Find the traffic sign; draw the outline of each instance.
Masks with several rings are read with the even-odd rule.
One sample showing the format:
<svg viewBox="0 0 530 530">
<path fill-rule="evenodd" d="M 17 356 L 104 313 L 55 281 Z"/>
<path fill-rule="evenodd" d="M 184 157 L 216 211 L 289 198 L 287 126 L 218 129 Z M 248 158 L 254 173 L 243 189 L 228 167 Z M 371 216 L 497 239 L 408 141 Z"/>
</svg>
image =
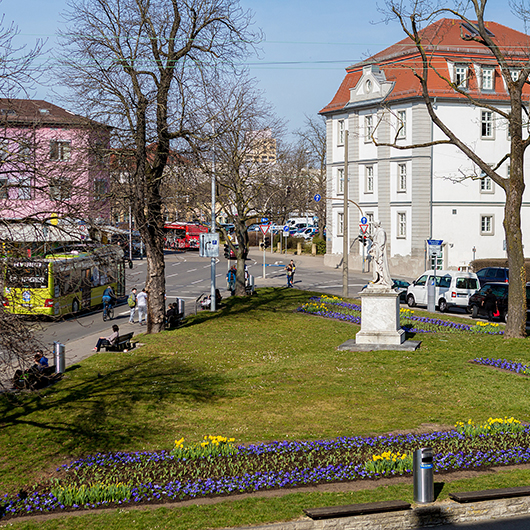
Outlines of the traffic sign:
<svg viewBox="0 0 530 530">
<path fill-rule="evenodd" d="M 315 202 L 319 202 L 321 199 L 321 195 L 317 194 L 314 195 L 314 200 Z"/>
<path fill-rule="evenodd" d="M 270 228 L 270 224 L 265 224 L 267 225 L 260 225 L 260 228 L 261 232 L 265 235 L 267 234 Z"/>
<path fill-rule="evenodd" d="M 360 229 L 362 233 L 362 234 L 366 234 L 368 226 L 367 224 L 360 224 L 359 227 L 360 225 Z"/>
<path fill-rule="evenodd" d="M 262 218 L 261 219 L 261 223 L 264 224 L 268 222 L 268 218 L 264 217 Z"/>
<path fill-rule="evenodd" d="M 284 235 L 289 235 L 290 231 L 289 227 L 288 225 L 284 225 L 283 227 L 283 231 Z"/>
<path fill-rule="evenodd" d="M 364 216 L 363 216 L 360 221 L 360 224 L 365 225 L 367 225 L 368 221 L 366 217 Z"/>
</svg>

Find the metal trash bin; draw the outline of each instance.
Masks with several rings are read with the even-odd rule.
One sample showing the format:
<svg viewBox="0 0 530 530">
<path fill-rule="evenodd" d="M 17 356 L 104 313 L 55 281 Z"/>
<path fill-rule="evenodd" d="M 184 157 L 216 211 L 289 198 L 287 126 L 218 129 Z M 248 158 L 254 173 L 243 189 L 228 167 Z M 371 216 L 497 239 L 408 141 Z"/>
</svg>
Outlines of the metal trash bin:
<svg viewBox="0 0 530 530">
<path fill-rule="evenodd" d="M 433 451 L 431 447 L 427 447 L 425 448 L 421 448 L 413 452 L 413 472 L 414 494 L 414 501 L 421 504 L 434 502 L 433 464 Z"/>
<path fill-rule="evenodd" d="M 58 342 L 54 342 L 54 347 L 53 345 L 55 360 L 55 365 L 56 373 L 65 373 L 65 345 Z"/>
<path fill-rule="evenodd" d="M 185 315 L 185 300 L 181 298 L 177 298 L 176 303 L 177 301 L 178 307 L 178 313 L 181 314 L 183 319 Z"/>
</svg>

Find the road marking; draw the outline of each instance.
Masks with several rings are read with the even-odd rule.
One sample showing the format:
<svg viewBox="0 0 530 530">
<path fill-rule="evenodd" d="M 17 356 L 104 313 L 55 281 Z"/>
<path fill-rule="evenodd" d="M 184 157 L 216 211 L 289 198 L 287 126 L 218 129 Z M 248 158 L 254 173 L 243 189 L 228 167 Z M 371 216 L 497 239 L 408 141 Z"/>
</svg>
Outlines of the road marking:
<svg viewBox="0 0 530 530">
<path fill-rule="evenodd" d="M 174 273 L 176 274 L 168 275 L 167 274 L 166 278 L 175 277 L 173 276 L 178 276 L 178 273 Z"/>
<path fill-rule="evenodd" d="M 199 280 L 191 282 L 191 284 L 195 284 L 200 283 L 204 281 L 204 279 L 200 279 L 202 280 Z"/>
<path fill-rule="evenodd" d="M 189 272 L 187 273 L 192 272 L 197 271 L 197 269 L 196 268 L 194 269 L 190 269 L 185 272 Z"/>
</svg>

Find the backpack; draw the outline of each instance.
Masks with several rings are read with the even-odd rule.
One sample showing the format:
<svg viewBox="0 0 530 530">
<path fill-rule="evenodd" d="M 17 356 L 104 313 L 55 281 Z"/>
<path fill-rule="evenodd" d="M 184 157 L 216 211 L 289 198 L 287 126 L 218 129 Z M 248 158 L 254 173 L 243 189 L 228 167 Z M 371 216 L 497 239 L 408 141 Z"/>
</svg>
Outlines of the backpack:
<svg viewBox="0 0 530 530">
<path fill-rule="evenodd" d="M 129 306 L 130 307 L 132 308 L 136 306 L 136 298 L 134 294 L 135 293 L 131 293 L 128 298 L 127 302 Z"/>
</svg>

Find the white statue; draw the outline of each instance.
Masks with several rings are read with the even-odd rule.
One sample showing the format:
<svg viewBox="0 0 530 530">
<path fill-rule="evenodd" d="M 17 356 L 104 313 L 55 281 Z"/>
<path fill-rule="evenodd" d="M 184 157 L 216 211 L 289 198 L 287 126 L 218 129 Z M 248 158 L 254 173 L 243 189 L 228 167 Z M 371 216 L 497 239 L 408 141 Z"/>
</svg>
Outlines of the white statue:
<svg viewBox="0 0 530 530">
<path fill-rule="evenodd" d="M 372 258 L 373 264 L 373 279 L 371 283 L 374 287 L 386 288 L 390 289 L 392 286 L 392 280 L 390 276 L 386 252 L 386 243 L 387 239 L 386 232 L 381 227 L 381 223 L 378 221 L 374 223 L 375 231 L 373 235 L 372 244 L 369 253 Z"/>
</svg>

